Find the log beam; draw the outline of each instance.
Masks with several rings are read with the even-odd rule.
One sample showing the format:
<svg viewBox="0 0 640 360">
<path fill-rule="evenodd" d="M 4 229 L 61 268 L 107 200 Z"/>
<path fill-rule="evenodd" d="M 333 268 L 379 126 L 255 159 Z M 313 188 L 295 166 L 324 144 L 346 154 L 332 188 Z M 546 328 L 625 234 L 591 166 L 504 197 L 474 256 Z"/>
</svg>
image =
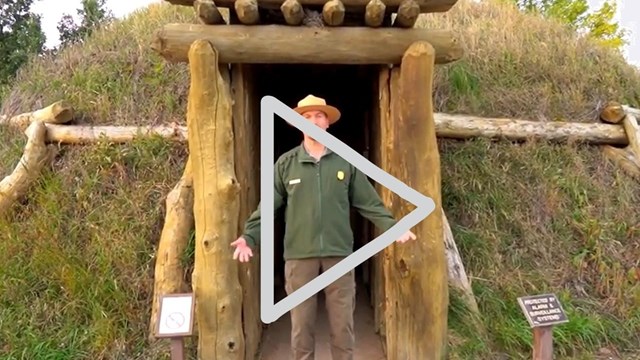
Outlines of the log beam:
<svg viewBox="0 0 640 360">
<path fill-rule="evenodd" d="M 433 113 L 437 136 L 441 138 L 461 139 L 484 138 L 513 141 L 538 140 L 556 142 L 568 142 L 572 141 L 600 145 L 606 144 L 615 145 L 628 145 L 628 139 L 624 129 L 621 125 L 594 123 L 562 122 L 545 123 L 520 119 L 498 118 L 484 118 L 472 116 L 441 113 Z M 177 125 L 155 126 L 91 126 L 46 124 L 47 130 L 46 141 L 50 143 L 81 144 L 89 144 L 104 141 L 116 143 L 127 143 L 141 136 L 158 136 L 172 141 L 185 142 L 188 136 L 188 131 L 186 127 Z"/>
<path fill-rule="evenodd" d="M 193 283 L 195 298 L 196 321 L 198 325 L 198 358 L 205 360 L 244 360 L 245 344 L 242 322 L 242 289 L 240 284 L 237 264 L 230 255 L 229 242 L 236 236 L 239 207 L 239 186 L 235 176 L 234 161 L 232 106 L 230 90 L 219 70 L 217 52 L 206 40 L 195 40 L 189 51 L 191 81 L 188 101 L 187 124 L 189 132 L 188 145 L 192 163 L 194 195 L 194 213 L 196 238 Z"/>
<path fill-rule="evenodd" d="M 401 28 L 413 28 L 420 14 L 420 10 L 419 6 L 415 0 L 403 0 L 398 9 L 397 14 L 393 26 Z"/>
<path fill-rule="evenodd" d="M 640 161 L 629 147 L 620 148 L 609 145 L 604 145 L 600 147 L 603 155 L 615 165 L 622 169 L 627 175 L 640 182 Z"/>
<path fill-rule="evenodd" d="M 386 11 L 386 7 L 385 3 L 381 0 L 370 0 L 366 6 L 365 13 L 364 17 L 366 25 L 374 28 L 382 26 L 385 18 Z"/>
<path fill-rule="evenodd" d="M 298 0 L 287 0 L 283 2 L 281 7 L 281 11 L 287 24 L 296 26 L 302 24 L 304 17 L 304 12 L 302 6 Z"/>
<path fill-rule="evenodd" d="M 447 12 L 456 4 L 458 0 L 416 0 L 421 13 L 426 13 Z M 342 0 L 345 7 L 351 12 L 364 13 L 369 0 Z M 258 3 L 260 7 L 267 9 L 279 9 L 285 0 L 259 0 Z M 301 5 L 305 7 L 322 7 L 328 0 L 299 0 Z M 386 7 L 389 11 L 396 12 L 404 0 L 385 0 Z M 219 7 L 233 8 L 235 2 L 240 0 L 217 0 L 216 3 Z M 167 2 L 176 5 L 192 6 L 193 0 L 164 0 Z"/>
<path fill-rule="evenodd" d="M 345 7 L 341 0 L 329 0 L 324 4 L 322 13 L 323 17 L 324 23 L 329 26 L 338 26 L 342 25 L 345 17 Z"/>
<path fill-rule="evenodd" d="M 257 0 L 237 0 L 234 4 L 235 13 L 237 18 L 241 24 L 248 25 L 254 25 L 259 22 L 260 18 Z"/>
<path fill-rule="evenodd" d="M 195 0 L 193 4 L 196 13 L 199 20 L 202 24 L 209 25 L 225 24 L 226 23 L 221 13 L 216 5 L 213 0 Z"/>
<path fill-rule="evenodd" d="M 190 24 L 166 24 L 155 33 L 151 48 L 167 60 L 173 62 L 188 62 L 188 52 L 190 44 L 199 39 L 207 40 L 217 49 L 220 63 L 305 63 L 312 62 L 318 64 L 399 64 L 404 53 L 411 44 L 417 41 L 426 41 L 432 44 L 436 53 L 436 63 L 441 64 L 452 62 L 462 58 L 464 51 L 456 36 L 451 30 L 374 28 L 364 27 L 330 27 L 321 29 L 306 27 L 294 27 L 282 25 L 245 26 L 241 25 L 213 26 Z"/>
<path fill-rule="evenodd" d="M 158 313 L 160 304 L 159 299 L 163 295 L 190 291 L 184 279 L 184 269 L 182 265 L 182 257 L 189 242 L 189 237 L 194 225 L 193 210 L 193 183 L 191 167 L 191 158 L 189 157 L 180 180 L 169 193 L 165 201 L 166 209 L 165 219 L 157 251 L 154 279 L 154 292 L 152 306 L 152 314 L 150 320 L 150 333 L 153 340 L 156 330 Z"/>
<path fill-rule="evenodd" d="M 23 113 L 12 117 L 4 116 L 0 116 L 0 124 L 7 125 L 19 128 L 21 131 L 25 131 L 30 124 L 34 122 L 38 122 L 54 124 L 65 124 L 72 120 L 74 112 L 70 104 L 65 101 L 58 101 L 44 108 L 35 111 Z"/>
<path fill-rule="evenodd" d="M 28 125 L 26 130 L 27 140 L 23 155 L 11 174 L 3 178 L 0 182 L 0 217 L 5 217 L 9 212 L 13 204 L 23 197 L 45 167 L 52 159 L 57 152 L 53 146 L 47 146 L 45 142 L 46 134 L 47 130 L 45 124 L 39 121 L 34 121 Z"/>
<path fill-rule="evenodd" d="M 391 87 L 392 97 L 392 113 L 396 118 L 393 122 L 393 145 L 389 150 L 390 172 L 403 179 L 407 185 L 431 198 L 435 204 L 435 209 L 428 217 L 415 226 L 417 241 L 394 245 L 385 271 L 389 274 L 386 295 L 390 300 L 387 310 L 386 318 L 387 360 L 416 359 L 444 359 L 447 340 L 448 279 L 441 205 L 441 189 L 440 158 L 436 137 L 436 129 L 433 117 L 432 91 L 435 62 L 435 49 L 427 42 L 416 42 L 409 47 L 403 57 L 396 87 Z M 415 137 L 425 139 L 408 147 L 402 140 Z M 397 217 L 410 211 L 409 205 L 401 204 L 402 211 L 393 211 Z"/>
</svg>

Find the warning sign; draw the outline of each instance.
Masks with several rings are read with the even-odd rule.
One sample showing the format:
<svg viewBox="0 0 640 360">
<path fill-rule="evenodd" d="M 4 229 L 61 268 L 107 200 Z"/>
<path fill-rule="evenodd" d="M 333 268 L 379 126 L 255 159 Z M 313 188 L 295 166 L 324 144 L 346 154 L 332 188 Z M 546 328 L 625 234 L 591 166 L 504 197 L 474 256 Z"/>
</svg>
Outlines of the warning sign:
<svg viewBox="0 0 640 360">
<path fill-rule="evenodd" d="M 170 294 L 161 296 L 160 301 L 160 306 L 158 326 L 156 333 L 156 337 L 173 337 L 188 336 L 192 334 L 192 328 L 194 311 L 193 306 L 193 294 L 187 293 L 185 294 Z"/>
</svg>

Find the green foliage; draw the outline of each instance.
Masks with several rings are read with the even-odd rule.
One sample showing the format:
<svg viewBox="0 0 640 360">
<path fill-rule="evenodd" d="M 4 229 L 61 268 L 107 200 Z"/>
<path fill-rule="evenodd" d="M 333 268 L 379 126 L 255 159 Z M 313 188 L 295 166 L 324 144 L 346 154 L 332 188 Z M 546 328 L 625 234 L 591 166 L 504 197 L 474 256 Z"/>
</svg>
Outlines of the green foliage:
<svg viewBox="0 0 640 360">
<path fill-rule="evenodd" d="M 538 12 L 548 17 L 556 19 L 569 26 L 576 31 L 585 34 L 589 37 L 596 40 L 609 47 L 618 49 L 625 45 L 627 32 L 622 29 L 613 19 L 615 15 L 617 7 L 615 0 L 605 0 L 601 8 L 589 13 L 589 6 L 587 0 L 510 0 L 515 2 L 519 7 L 527 11 Z"/>
<path fill-rule="evenodd" d="M 110 10 L 106 9 L 105 0 L 82 0 L 82 8 L 77 9 L 77 14 L 81 20 L 80 24 L 76 24 L 72 16 L 68 14 L 63 15 L 58 24 L 57 28 L 60 34 L 59 38 L 62 46 L 79 42 L 91 35 L 92 32 L 99 27 L 113 20 L 114 17 Z"/>
<path fill-rule="evenodd" d="M 34 14 L 30 10 L 33 0 L 3 0 L 0 5 L 0 88 L 8 84 L 13 78 L 20 67 L 28 61 L 31 56 L 42 52 L 45 41 L 45 35 L 41 28 L 40 17 Z M 0 93 L 0 99 L 2 99 L 3 89 Z"/>
</svg>

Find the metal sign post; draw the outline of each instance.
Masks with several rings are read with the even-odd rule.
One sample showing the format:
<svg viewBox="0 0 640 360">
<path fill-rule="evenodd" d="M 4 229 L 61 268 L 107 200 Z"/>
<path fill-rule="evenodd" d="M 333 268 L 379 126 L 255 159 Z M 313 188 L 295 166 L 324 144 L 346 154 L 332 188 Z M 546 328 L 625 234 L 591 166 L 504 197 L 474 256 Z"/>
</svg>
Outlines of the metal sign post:
<svg viewBox="0 0 640 360">
<path fill-rule="evenodd" d="M 185 360 L 184 337 L 192 335 L 193 331 L 194 306 L 193 293 L 182 293 L 180 294 L 171 294 L 161 295 L 160 300 L 160 309 L 155 336 L 158 338 L 171 338 L 171 360 Z"/>
</svg>

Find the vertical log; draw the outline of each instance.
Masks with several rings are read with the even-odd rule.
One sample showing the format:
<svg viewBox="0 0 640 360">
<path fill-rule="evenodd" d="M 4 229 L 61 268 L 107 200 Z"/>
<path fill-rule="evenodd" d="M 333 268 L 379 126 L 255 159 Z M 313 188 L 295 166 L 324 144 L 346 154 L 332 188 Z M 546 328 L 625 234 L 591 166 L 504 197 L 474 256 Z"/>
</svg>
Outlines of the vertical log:
<svg viewBox="0 0 640 360">
<path fill-rule="evenodd" d="M 435 49 L 427 42 L 415 42 L 407 50 L 402 59 L 397 85 L 392 85 L 392 114 L 396 116 L 391 122 L 394 127 L 392 139 L 394 145 L 391 149 L 390 170 L 409 186 L 433 199 L 436 206 L 434 211 L 414 228 L 418 241 L 393 245 L 386 271 L 389 275 L 387 282 L 394 286 L 386 288 L 395 292 L 386 296 L 391 300 L 387 318 L 388 360 L 418 359 L 439 360 L 445 357 L 447 340 L 448 278 L 443 231 L 441 196 L 440 158 L 437 143 L 432 101 L 433 74 L 435 63 Z M 397 217 L 407 215 L 413 208 L 407 201 L 393 201 L 399 204 L 401 211 L 393 209 Z M 406 139 L 420 139 L 407 147 Z"/>
<path fill-rule="evenodd" d="M 322 13 L 324 22 L 329 26 L 338 26 L 342 25 L 345 18 L 345 7 L 341 0 L 329 0 L 324 4 Z"/>
<path fill-rule="evenodd" d="M 188 51 L 191 79 L 187 113 L 188 145 L 192 161 L 194 196 L 194 212 L 196 239 L 195 252 L 195 266 L 193 274 L 193 288 L 195 296 L 196 319 L 198 326 L 198 358 L 204 360 L 244 360 L 245 346 L 242 325 L 242 290 L 239 279 L 237 262 L 232 259 L 229 243 L 236 236 L 239 206 L 238 197 L 239 189 L 234 170 L 233 129 L 230 90 L 219 71 L 217 51 L 205 40 L 195 40 Z"/>
<path fill-rule="evenodd" d="M 193 4 L 196 14 L 200 22 L 207 25 L 224 24 L 225 20 L 213 0 L 195 0 Z"/>
<path fill-rule="evenodd" d="M 240 23 L 247 25 L 254 25 L 258 23 L 260 19 L 259 10 L 257 0 L 237 0 L 234 4 L 235 13 Z"/>
<path fill-rule="evenodd" d="M 365 9 L 365 14 L 364 16 L 366 25 L 372 27 L 381 27 L 385 19 L 386 6 L 382 0 L 370 0 L 367 5 Z"/>
<path fill-rule="evenodd" d="M 390 123 L 390 95 L 389 91 L 390 71 L 387 66 L 383 66 L 380 71 L 378 83 L 378 94 L 376 98 L 379 99 L 379 104 L 377 114 L 372 148 L 374 152 L 375 163 L 383 169 L 388 169 L 387 152 L 388 149 L 386 141 L 390 138 L 387 129 Z M 374 256 L 374 277 L 373 299 L 375 330 L 384 338 L 386 333 L 385 326 L 385 308 L 386 303 L 385 298 L 387 282 L 384 272 L 384 262 L 388 252 L 388 248 Z M 377 183 L 375 183 L 376 190 L 380 193 L 385 206 L 391 207 L 391 199 L 389 190 Z M 373 232 L 375 237 L 381 235 L 380 231 L 374 227 Z M 386 347 L 386 341 L 383 341 L 384 346 Z"/>
<path fill-rule="evenodd" d="M 160 304 L 159 299 L 161 295 L 184 292 L 188 291 L 187 285 L 184 279 L 184 269 L 182 265 L 182 257 L 188 244 L 190 233 L 194 225 L 193 212 L 193 196 L 191 162 L 191 157 L 189 157 L 185 166 L 182 177 L 169 193 L 166 199 L 166 211 L 165 220 L 158 246 L 155 266 L 154 283 L 154 291 L 150 324 L 150 333 L 153 338 L 157 323 L 157 318 Z"/>
<path fill-rule="evenodd" d="M 304 17 L 304 12 L 302 7 L 298 0 L 285 0 L 280 8 L 285 20 L 288 25 L 292 25 L 296 26 L 302 24 Z"/>
<path fill-rule="evenodd" d="M 240 187 L 240 194 L 239 219 L 237 229 L 238 234 L 242 232 L 244 225 L 244 221 L 258 205 L 259 195 L 259 190 L 257 186 L 259 176 L 255 171 L 259 166 L 258 150 L 255 145 L 259 143 L 258 136 L 258 130 L 254 125 L 254 101 L 250 65 L 233 64 L 231 74 L 233 98 L 233 113 L 235 148 L 235 167 Z M 259 347 L 262 331 L 262 325 L 260 315 L 260 304 L 258 300 L 260 295 L 259 268 L 260 270 L 259 252 L 255 252 L 252 261 L 245 263 L 238 263 L 240 280 L 243 290 L 243 322 L 245 337 L 245 359 L 254 359 Z"/>
<path fill-rule="evenodd" d="M 399 6 L 397 11 L 397 15 L 393 25 L 396 27 L 405 28 L 413 28 L 419 16 L 421 11 L 419 6 L 415 0 L 403 0 Z"/>
</svg>

